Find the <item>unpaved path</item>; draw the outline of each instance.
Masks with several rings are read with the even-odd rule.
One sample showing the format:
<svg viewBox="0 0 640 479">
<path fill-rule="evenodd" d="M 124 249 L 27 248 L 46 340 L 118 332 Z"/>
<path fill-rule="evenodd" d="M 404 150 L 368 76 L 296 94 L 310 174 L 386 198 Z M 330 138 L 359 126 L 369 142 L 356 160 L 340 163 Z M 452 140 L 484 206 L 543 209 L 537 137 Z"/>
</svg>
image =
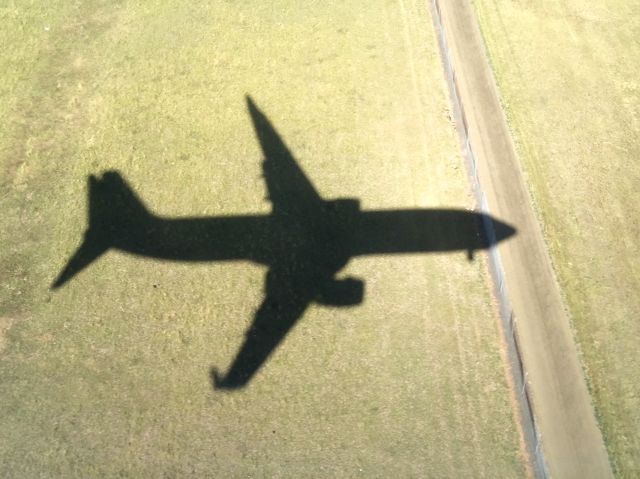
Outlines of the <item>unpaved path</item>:
<svg viewBox="0 0 640 479">
<path fill-rule="evenodd" d="M 457 74 L 458 92 L 465 109 L 470 138 L 478 163 L 478 173 L 492 213 L 516 226 L 519 232 L 516 238 L 499 246 L 509 295 L 517 323 L 518 337 L 526 370 L 533 410 L 541 437 L 545 460 L 550 476 L 562 478 L 611 477 L 612 473 L 602 436 L 597 424 L 567 315 L 539 224 L 533 208 L 500 103 L 496 85 L 487 58 L 482 38 L 471 3 L 466 0 L 440 1 L 440 10 Z"/>
</svg>

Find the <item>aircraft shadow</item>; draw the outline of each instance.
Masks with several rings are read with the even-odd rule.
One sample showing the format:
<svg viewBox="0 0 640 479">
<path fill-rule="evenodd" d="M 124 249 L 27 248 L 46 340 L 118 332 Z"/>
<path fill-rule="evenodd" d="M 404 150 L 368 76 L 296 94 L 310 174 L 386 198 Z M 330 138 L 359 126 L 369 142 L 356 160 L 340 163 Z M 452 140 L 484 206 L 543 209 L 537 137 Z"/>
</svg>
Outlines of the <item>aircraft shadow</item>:
<svg viewBox="0 0 640 479">
<path fill-rule="evenodd" d="M 88 189 L 88 226 L 81 244 L 51 286 L 58 289 L 110 248 L 138 255 L 164 260 L 193 262 L 247 260 L 268 266 L 265 284 L 265 297 L 227 374 L 212 369 L 211 376 L 215 389 L 236 389 L 245 387 L 312 303 L 338 306 L 360 305 L 364 297 L 364 281 L 354 278 L 336 279 L 336 275 L 351 258 L 363 255 L 466 251 L 471 259 L 474 251 L 488 248 L 516 233 L 514 228 L 486 214 L 454 209 L 420 209 L 361 211 L 357 199 L 323 200 L 306 177 L 271 123 L 247 96 L 249 114 L 264 155 L 263 168 L 272 207 L 272 214 L 225 217 L 162 218 L 149 211 L 117 171 L 108 171 L 100 178 L 90 175 Z M 485 236 L 483 225 L 491 232 Z"/>
</svg>

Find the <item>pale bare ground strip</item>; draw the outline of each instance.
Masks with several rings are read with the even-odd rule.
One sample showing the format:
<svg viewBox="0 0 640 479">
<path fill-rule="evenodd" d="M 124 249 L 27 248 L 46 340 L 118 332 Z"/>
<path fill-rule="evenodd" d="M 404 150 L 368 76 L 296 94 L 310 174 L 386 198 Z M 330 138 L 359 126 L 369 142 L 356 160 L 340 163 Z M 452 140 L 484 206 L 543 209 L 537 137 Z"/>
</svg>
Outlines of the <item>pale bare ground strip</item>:
<svg viewBox="0 0 640 479">
<path fill-rule="evenodd" d="M 496 85 L 485 53 L 482 38 L 470 3 L 459 0 L 441 3 L 443 21 L 449 37 L 462 100 L 465 106 L 470 138 L 479 162 L 478 172 L 492 212 L 518 226 L 519 236 L 500 247 L 511 302 L 516 316 L 523 357 L 528 374 L 531 397 L 549 472 L 554 477 L 611 477 L 612 473 L 602 436 L 597 424 L 567 315 L 538 221 L 535 215 L 500 103 Z"/>
<path fill-rule="evenodd" d="M 640 217 L 630 212 L 640 211 L 640 164 L 635 160 L 640 157 L 640 64 L 640 3 L 621 0 L 610 0 L 514 3 L 508 0 L 475 0 L 474 6 L 516 147 L 571 318 L 571 323 L 598 419 L 615 476 L 637 478 L 640 474 L 640 383 L 636 371 L 640 370 L 640 351 L 637 344 L 640 333 L 640 257 L 636 254 L 640 231 Z"/>
</svg>

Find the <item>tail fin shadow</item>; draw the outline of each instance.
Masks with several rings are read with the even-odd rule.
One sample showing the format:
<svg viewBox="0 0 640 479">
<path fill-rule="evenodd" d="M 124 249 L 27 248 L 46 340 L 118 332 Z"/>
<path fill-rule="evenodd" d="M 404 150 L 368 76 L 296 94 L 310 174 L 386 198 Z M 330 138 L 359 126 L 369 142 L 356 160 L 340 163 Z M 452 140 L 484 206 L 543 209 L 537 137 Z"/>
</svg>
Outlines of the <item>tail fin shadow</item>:
<svg viewBox="0 0 640 479">
<path fill-rule="evenodd" d="M 88 227 L 85 233 L 83 242 L 71 257 L 50 288 L 57 290 L 77 274 L 88 266 L 117 242 L 118 235 L 127 228 L 138 227 L 146 219 L 152 217 L 144 205 L 127 184 L 118 172 L 108 171 L 100 179 L 91 174 L 88 179 Z"/>
</svg>

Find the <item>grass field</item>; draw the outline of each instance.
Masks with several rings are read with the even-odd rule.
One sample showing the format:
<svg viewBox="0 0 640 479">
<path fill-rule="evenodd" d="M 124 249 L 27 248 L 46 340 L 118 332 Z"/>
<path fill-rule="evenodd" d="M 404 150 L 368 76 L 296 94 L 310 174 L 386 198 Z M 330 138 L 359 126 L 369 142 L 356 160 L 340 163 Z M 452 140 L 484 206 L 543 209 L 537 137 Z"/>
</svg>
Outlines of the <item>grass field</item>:
<svg viewBox="0 0 640 479">
<path fill-rule="evenodd" d="M 640 368 L 640 353 L 637 346 L 640 335 L 640 262 L 637 251 L 640 241 L 640 224 L 637 212 L 640 208 L 640 143 L 640 68 L 637 60 L 640 56 L 640 10 L 630 2 L 603 0 L 588 2 L 528 2 L 515 4 L 499 0 L 476 0 L 475 5 L 508 115 L 557 271 L 570 311 L 599 420 L 616 474 L 622 477 L 636 477 L 640 471 L 640 382 L 636 373 Z"/>
<path fill-rule="evenodd" d="M 270 212 L 260 163 L 262 156 L 244 100 L 249 93 L 273 123 L 323 197 L 360 197 L 363 209 L 451 206 L 465 208 L 473 204 L 448 109 L 447 94 L 430 20 L 424 2 L 299 6 L 299 2 L 155 2 L 119 3 L 98 1 L 37 3 L 13 1 L 0 7 L 0 72 L 0 182 L 0 405 L 0 474 L 4 477 L 386 477 L 515 477 L 525 475 L 483 256 L 470 263 L 464 254 L 368 257 L 350 262 L 344 272 L 366 280 L 366 301 L 355 308 L 312 307 L 247 388 L 230 393 L 212 390 L 210 367 L 228 368 L 263 297 L 265 269 L 249 263 L 170 263 L 109 251 L 57 291 L 49 288 L 81 240 L 87 219 L 87 176 L 118 169 L 153 212 L 169 216 L 217 216 Z"/>
</svg>

